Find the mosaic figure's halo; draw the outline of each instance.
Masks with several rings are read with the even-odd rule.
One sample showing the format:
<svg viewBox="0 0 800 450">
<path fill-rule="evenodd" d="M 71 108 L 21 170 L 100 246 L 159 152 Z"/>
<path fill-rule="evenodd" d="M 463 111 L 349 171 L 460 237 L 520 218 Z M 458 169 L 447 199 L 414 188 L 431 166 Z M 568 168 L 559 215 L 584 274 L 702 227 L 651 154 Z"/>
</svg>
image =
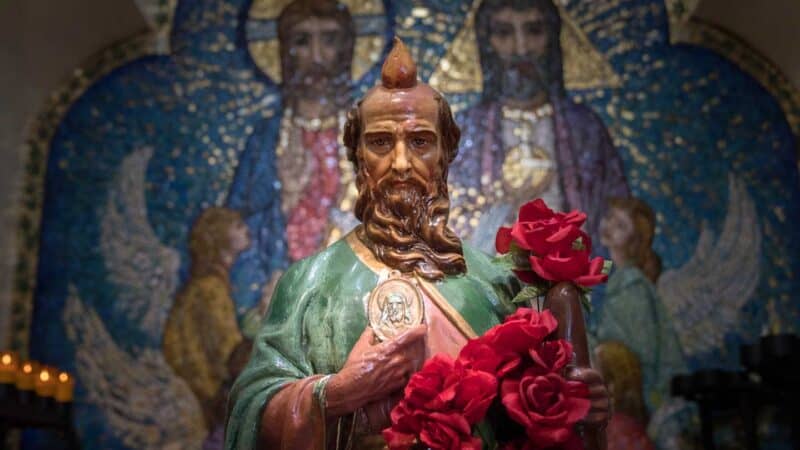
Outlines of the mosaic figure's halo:
<svg viewBox="0 0 800 450">
<path fill-rule="evenodd" d="M 245 32 L 249 51 L 256 65 L 271 79 L 276 83 L 280 83 L 282 79 L 277 32 L 277 19 L 281 12 L 292 0 L 254 0 L 249 11 Z M 384 32 L 387 25 L 383 3 L 379 0 L 340 0 L 339 2 L 347 7 L 353 19 L 356 31 L 356 35 L 351 73 L 352 80 L 358 80 L 379 61 L 385 44 Z"/>
<path fill-rule="evenodd" d="M 562 21 L 561 40 L 564 80 L 566 89 L 584 89 L 614 87 L 620 87 L 621 80 L 605 57 L 591 42 L 561 4 L 557 3 Z M 475 15 L 480 2 L 476 1 L 469 13 L 464 25 L 451 45 L 446 55 L 439 63 L 430 79 L 430 85 L 441 92 L 448 93 L 457 93 L 480 92 L 483 87 L 483 80 L 476 34 L 474 26 Z"/>
</svg>

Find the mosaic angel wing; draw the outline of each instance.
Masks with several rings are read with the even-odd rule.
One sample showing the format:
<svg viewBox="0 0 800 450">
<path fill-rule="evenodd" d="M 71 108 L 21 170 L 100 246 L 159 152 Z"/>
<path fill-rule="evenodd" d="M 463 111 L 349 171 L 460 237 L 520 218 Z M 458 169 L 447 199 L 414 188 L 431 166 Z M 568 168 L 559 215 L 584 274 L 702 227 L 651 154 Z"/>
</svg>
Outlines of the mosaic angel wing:
<svg viewBox="0 0 800 450">
<path fill-rule="evenodd" d="M 730 175 L 728 209 L 721 232 L 715 242 L 713 232 L 705 223 L 691 260 L 679 268 L 666 271 L 658 280 L 658 291 L 671 314 L 684 351 L 687 355 L 698 355 L 722 346 L 726 334 L 736 330 L 741 308 L 752 296 L 759 282 L 762 235 L 759 226 L 754 202 L 741 181 Z"/>
<path fill-rule="evenodd" d="M 180 257 L 177 251 L 161 244 L 148 221 L 144 189 L 146 168 L 153 153 L 152 148 L 142 148 L 125 157 L 120 165 L 108 191 L 106 207 L 101 222 L 100 246 L 111 281 L 118 287 L 114 311 L 122 314 L 129 323 L 137 324 L 140 329 L 159 341 L 178 282 L 178 272 Z"/>
<path fill-rule="evenodd" d="M 70 285 L 69 294 L 63 314 L 63 321 L 69 338 L 75 346 L 75 364 L 79 383 L 86 392 L 85 401 L 100 409 L 112 433 L 128 447 L 138 449 L 196 449 L 201 447 L 206 432 L 200 406 L 187 384 L 172 371 L 159 350 L 149 348 L 127 352 L 119 347 L 109 333 L 97 312 L 83 303 L 75 287 Z"/>
</svg>

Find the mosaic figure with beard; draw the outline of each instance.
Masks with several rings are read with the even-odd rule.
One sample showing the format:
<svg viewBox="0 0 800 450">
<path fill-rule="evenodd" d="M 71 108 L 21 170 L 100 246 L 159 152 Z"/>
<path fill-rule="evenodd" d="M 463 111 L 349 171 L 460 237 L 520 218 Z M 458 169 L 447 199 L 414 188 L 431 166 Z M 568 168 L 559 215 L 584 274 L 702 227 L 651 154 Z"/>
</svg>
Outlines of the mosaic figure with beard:
<svg viewBox="0 0 800 450">
<path fill-rule="evenodd" d="M 477 11 L 475 25 L 483 75 L 482 99 L 458 118 L 465 134 L 461 152 L 452 169 L 455 229 L 485 251 L 492 251 L 494 233 L 498 226 L 512 221 L 519 206 L 532 198 L 541 197 L 556 210 L 582 209 L 588 214 L 587 226 L 594 241 L 599 243 L 597 229 L 607 197 L 629 195 L 622 162 L 601 119 L 587 107 L 574 102 L 567 97 L 564 86 L 560 33 L 561 23 L 558 9 L 551 0 L 485 0 Z"/>
<path fill-rule="evenodd" d="M 240 158 L 227 201 L 227 206 L 240 211 L 253 232 L 254 248 L 243 255 L 232 273 L 237 304 L 254 305 L 262 295 L 268 297 L 279 274 L 292 262 L 307 257 L 326 244 L 335 216 L 343 215 L 338 209 L 354 177 L 343 146 L 339 144 L 346 109 L 350 104 L 351 72 L 355 35 L 353 19 L 345 6 L 334 1 L 295 0 L 283 9 L 277 20 L 277 29 L 283 82 L 281 86 L 283 113 L 278 127 L 270 120 L 256 128 Z M 355 223 L 336 223 L 337 227 L 351 228 Z"/>
<path fill-rule="evenodd" d="M 449 202 L 447 183 L 448 168 L 457 155 L 460 133 L 445 97 L 417 79 L 415 63 L 399 39 L 382 68 L 382 84 L 372 88 L 350 113 L 344 130 L 344 141 L 357 174 L 358 199 L 354 211 L 361 225 L 321 252 L 293 264 L 279 281 L 257 338 L 251 359 L 231 390 L 226 449 L 280 448 L 285 449 L 383 449 L 387 445 L 379 431 L 389 426 L 389 413 L 411 376 L 435 353 L 456 356 L 468 340 L 486 332 L 516 310 L 510 300 L 520 287 L 511 272 L 493 263 L 486 255 L 463 243 L 448 226 Z M 365 299 L 377 290 L 389 287 L 397 278 L 418 287 L 423 324 L 407 328 L 398 335 L 381 340 L 370 325 Z M 592 409 L 586 419 L 587 426 L 604 426 L 608 418 L 608 395 L 598 371 L 578 367 L 568 377 L 586 382 L 593 395 Z M 493 438 L 487 435 L 483 448 L 495 448 Z"/>
</svg>

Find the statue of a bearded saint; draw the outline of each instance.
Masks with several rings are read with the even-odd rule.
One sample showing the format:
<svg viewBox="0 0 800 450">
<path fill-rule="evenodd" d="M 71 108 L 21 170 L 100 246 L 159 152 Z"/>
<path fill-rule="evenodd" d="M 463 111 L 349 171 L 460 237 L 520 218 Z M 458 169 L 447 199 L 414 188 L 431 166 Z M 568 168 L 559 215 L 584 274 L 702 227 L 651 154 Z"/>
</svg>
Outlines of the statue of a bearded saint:
<svg viewBox="0 0 800 450">
<path fill-rule="evenodd" d="M 469 339 L 484 333 L 516 309 L 510 300 L 518 288 L 511 273 L 494 265 L 486 255 L 463 244 L 448 227 L 449 203 L 447 184 L 448 166 L 456 156 L 460 134 L 446 100 L 427 84 L 417 82 L 414 61 L 399 39 L 383 66 L 382 84 L 372 88 L 349 114 L 343 137 L 355 170 L 359 195 L 354 211 L 362 225 L 326 249 L 291 266 L 278 283 L 249 363 L 231 390 L 226 449 L 288 449 L 385 448 L 380 431 L 389 425 L 389 413 L 412 374 L 432 355 L 443 352 L 455 357 Z M 381 327 L 381 312 L 372 311 L 372 298 L 391 282 L 397 283 L 399 294 L 418 292 L 417 323 L 394 335 Z M 603 425 L 607 419 L 608 395 L 598 372 L 587 368 L 572 371 L 568 377 L 586 382 L 594 399 L 586 422 Z M 377 304 L 386 306 L 385 295 L 377 295 L 381 300 Z M 412 301 L 403 305 L 413 309 Z"/>
</svg>

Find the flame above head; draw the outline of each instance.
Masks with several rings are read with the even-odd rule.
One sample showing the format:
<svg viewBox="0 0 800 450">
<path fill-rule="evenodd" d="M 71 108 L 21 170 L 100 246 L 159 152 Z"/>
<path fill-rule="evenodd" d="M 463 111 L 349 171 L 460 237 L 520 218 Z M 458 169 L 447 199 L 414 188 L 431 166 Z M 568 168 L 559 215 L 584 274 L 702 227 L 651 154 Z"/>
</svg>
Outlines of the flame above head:
<svg viewBox="0 0 800 450">
<path fill-rule="evenodd" d="M 388 89 L 406 89 L 414 87 L 417 83 L 417 67 L 410 53 L 407 48 L 399 38 L 395 37 L 393 47 L 383 64 L 382 68 L 381 77 L 383 86 Z"/>
</svg>

